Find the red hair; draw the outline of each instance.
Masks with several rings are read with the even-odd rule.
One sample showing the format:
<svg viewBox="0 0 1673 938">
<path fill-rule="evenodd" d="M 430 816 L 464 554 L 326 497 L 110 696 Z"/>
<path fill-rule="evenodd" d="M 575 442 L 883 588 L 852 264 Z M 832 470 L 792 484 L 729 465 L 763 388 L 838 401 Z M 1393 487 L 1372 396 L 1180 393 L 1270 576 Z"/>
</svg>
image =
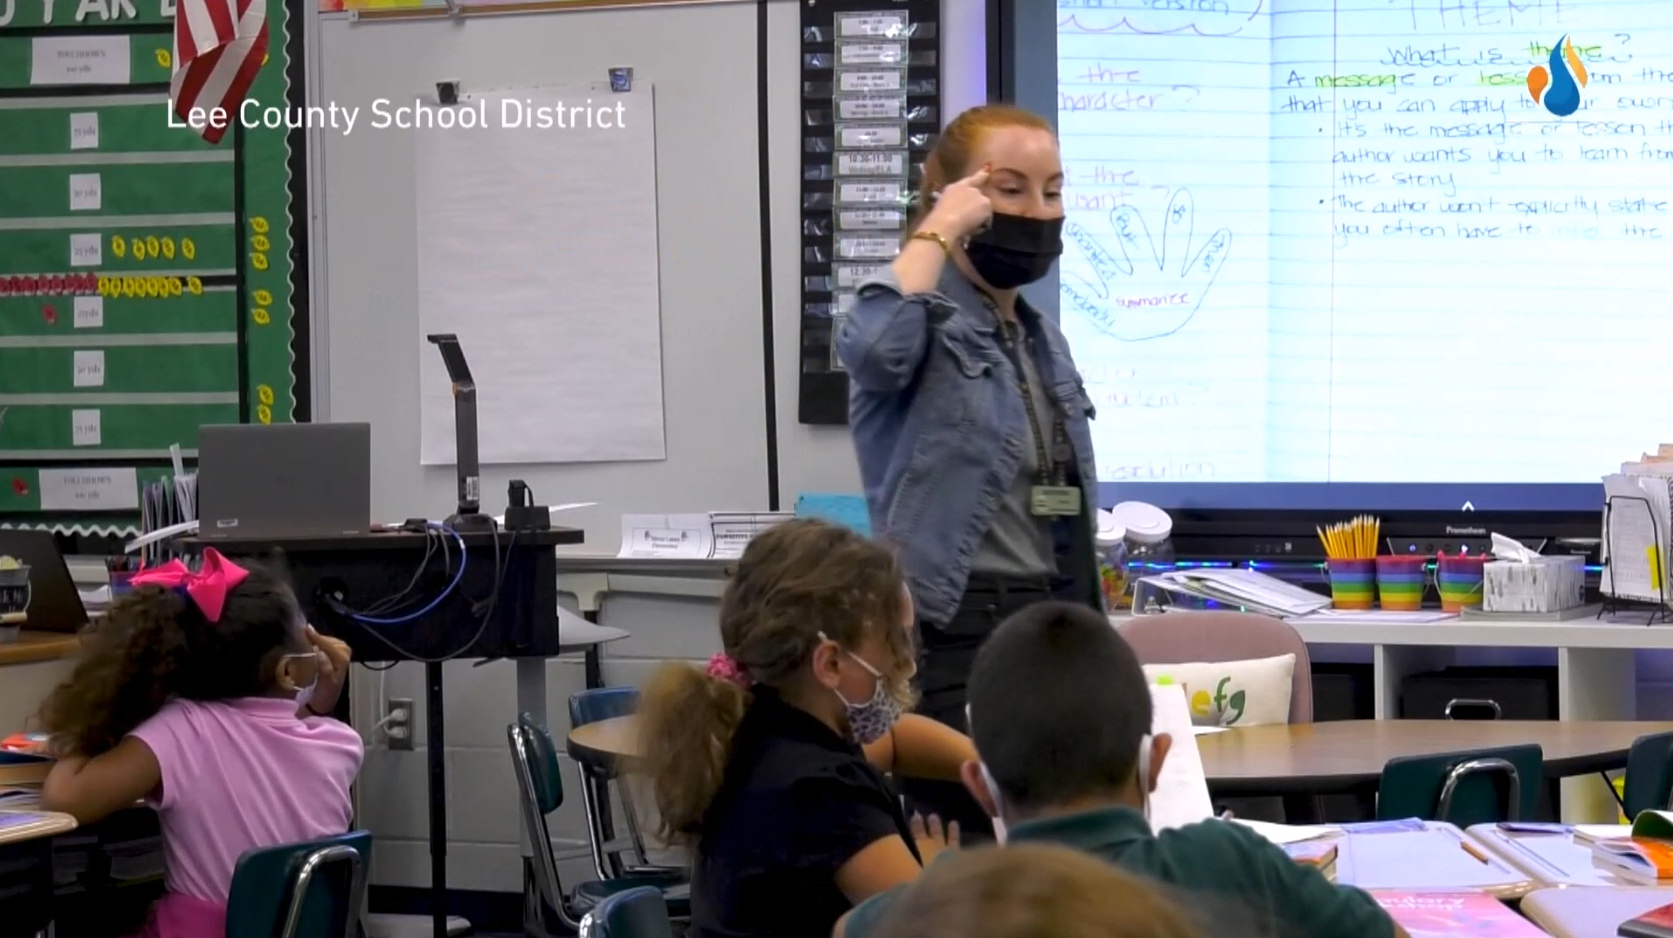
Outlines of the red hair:
<svg viewBox="0 0 1673 938">
<path fill-rule="evenodd" d="M 947 185 L 971 174 L 970 162 L 975 151 L 990 131 L 1013 127 L 1042 130 L 1054 134 L 1053 126 L 1036 114 L 1011 105 L 990 104 L 970 108 L 961 113 L 943 129 L 934 147 L 925 160 L 923 176 L 912 214 L 913 227 L 920 223 L 933 205 L 931 197 Z"/>
</svg>

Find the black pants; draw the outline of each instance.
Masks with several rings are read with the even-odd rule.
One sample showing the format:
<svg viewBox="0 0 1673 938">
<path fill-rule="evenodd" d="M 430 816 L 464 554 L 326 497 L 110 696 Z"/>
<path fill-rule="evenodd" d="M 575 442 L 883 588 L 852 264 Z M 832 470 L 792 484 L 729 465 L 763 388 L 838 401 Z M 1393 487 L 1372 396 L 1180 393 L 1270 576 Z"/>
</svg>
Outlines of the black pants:
<svg viewBox="0 0 1673 938">
<path fill-rule="evenodd" d="M 968 680 L 977 650 L 985 639 L 1008 616 L 1032 604 L 1053 599 L 1079 599 L 1072 579 L 1053 577 L 1007 577 L 973 574 L 953 618 L 944 625 L 918 622 L 920 703 L 915 711 L 967 734 L 966 705 Z M 992 822 L 963 785 L 955 782 L 903 778 L 899 781 L 910 811 L 939 816 L 944 823 L 957 821 L 964 843 L 991 842 L 994 838 Z"/>
</svg>

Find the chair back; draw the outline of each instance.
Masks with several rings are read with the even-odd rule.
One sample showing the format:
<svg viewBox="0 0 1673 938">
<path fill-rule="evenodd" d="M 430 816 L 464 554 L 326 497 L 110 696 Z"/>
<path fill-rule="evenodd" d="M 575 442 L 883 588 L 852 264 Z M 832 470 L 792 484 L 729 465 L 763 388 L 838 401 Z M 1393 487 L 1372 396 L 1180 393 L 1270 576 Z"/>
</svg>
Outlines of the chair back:
<svg viewBox="0 0 1673 938">
<path fill-rule="evenodd" d="M 1410 818 L 1449 822 L 1463 829 L 1476 824 L 1536 819 L 1543 776 L 1543 750 L 1538 744 L 1522 745 L 1391 759 L 1385 766 L 1381 776 L 1376 817 L 1383 820 Z"/>
<path fill-rule="evenodd" d="M 578 930 L 579 938 L 673 938 L 673 930 L 665 900 L 660 889 L 650 886 L 640 886 L 605 897 L 582 919 Z"/>
<path fill-rule="evenodd" d="M 1120 623 L 1118 633 L 1132 646 L 1142 664 L 1151 665 L 1199 662 L 1213 663 L 1275 657 L 1290 654 L 1295 655 L 1290 698 L 1289 724 L 1311 723 L 1313 719 L 1311 668 L 1307 646 L 1293 627 L 1279 619 L 1253 613 L 1210 611 L 1179 611 L 1159 615 L 1135 616 Z"/>
<path fill-rule="evenodd" d="M 1673 733 L 1662 733 L 1638 737 L 1630 748 L 1626 770 L 1623 801 L 1625 817 L 1632 819 L 1645 810 L 1664 810 L 1673 805 Z"/>
<path fill-rule="evenodd" d="M 571 728 L 578 727 L 603 720 L 629 715 L 637 711 L 639 700 L 639 689 L 630 686 L 588 689 L 571 695 L 568 705 Z"/>
<path fill-rule="evenodd" d="M 523 714 L 518 721 L 508 726 L 507 735 L 519 792 L 519 806 L 530 837 L 537 887 L 547 904 L 553 909 L 564 910 L 567 906 L 551 845 L 547 816 L 563 804 L 563 786 L 555 747 L 548 732 L 528 714 Z"/>
<path fill-rule="evenodd" d="M 354 831 L 340 835 L 294 844 L 255 849 L 242 854 L 234 870 L 227 906 L 226 938 L 354 938 L 357 932 L 372 840 L 368 831 Z"/>
</svg>

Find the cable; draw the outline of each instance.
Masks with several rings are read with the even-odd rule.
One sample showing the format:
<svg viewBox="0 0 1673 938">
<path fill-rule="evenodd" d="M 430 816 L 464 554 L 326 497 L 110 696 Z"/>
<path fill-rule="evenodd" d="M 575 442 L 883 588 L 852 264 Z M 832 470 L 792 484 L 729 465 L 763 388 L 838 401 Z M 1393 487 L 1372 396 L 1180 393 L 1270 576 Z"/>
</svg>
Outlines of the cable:
<svg viewBox="0 0 1673 938">
<path fill-rule="evenodd" d="M 362 624 L 379 625 L 396 625 L 408 623 L 422 617 L 432 611 L 454 591 L 462 580 L 467 566 L 465 544 L 461 535 L 455 530 L 444 525 L 432 524 L 432 527 L 439 529 L 454 538 L 459 548 L 461 563 L 452 580 L 442 592 L 432 599 L 430 603 L 417 611 L 397 618 L 382 618 L 351 612 L 349 617 Z M 495 536 L 496 556 L 498 552 L 498 540 Z"/>
</svg>

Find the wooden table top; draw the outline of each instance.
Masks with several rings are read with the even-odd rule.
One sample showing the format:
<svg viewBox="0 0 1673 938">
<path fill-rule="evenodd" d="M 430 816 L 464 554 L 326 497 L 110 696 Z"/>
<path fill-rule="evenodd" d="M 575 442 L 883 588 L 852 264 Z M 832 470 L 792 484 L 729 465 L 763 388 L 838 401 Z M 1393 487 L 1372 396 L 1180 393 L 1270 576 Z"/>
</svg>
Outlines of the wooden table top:
<svg viewBox="0 0 1673 938">
<path fill-rule="evenodd" d="M 1348 721 L 1240 728 L 1196 737 L 1207 778 L 1218 794 L 1306 792 L 1374 785 L 1387 761 L 1399 757 L 1537 743 L 1543 748 L 1547 775 L 1567 777 L 1623 767 L 1632 742 L 1640 736 L 1673 731 L 1673 722 L 1453 721 L 1392 720 L 1388 721 Z M 637 756 L 636 717 L 626 716 L 595 722 L 570 731 L 569 747 L 618 759 Z"/>
<path fill-rule="evenodd" d="M 80 637 L 72 633 L 44 631 L 24 629 L 20 633 L 19 641 L 0 644 L 0 666 L 58 659 L 75 655 L 80 648 Z"/>
<path fill-rule="evenodd" d="M 54 812 L 42 812 L 31 809 L 22 811 L 0 811 L 0 845 L 15 843 L 58 835 L 75 829 L 78 824 L 72 815 Z"/>
</svg>

